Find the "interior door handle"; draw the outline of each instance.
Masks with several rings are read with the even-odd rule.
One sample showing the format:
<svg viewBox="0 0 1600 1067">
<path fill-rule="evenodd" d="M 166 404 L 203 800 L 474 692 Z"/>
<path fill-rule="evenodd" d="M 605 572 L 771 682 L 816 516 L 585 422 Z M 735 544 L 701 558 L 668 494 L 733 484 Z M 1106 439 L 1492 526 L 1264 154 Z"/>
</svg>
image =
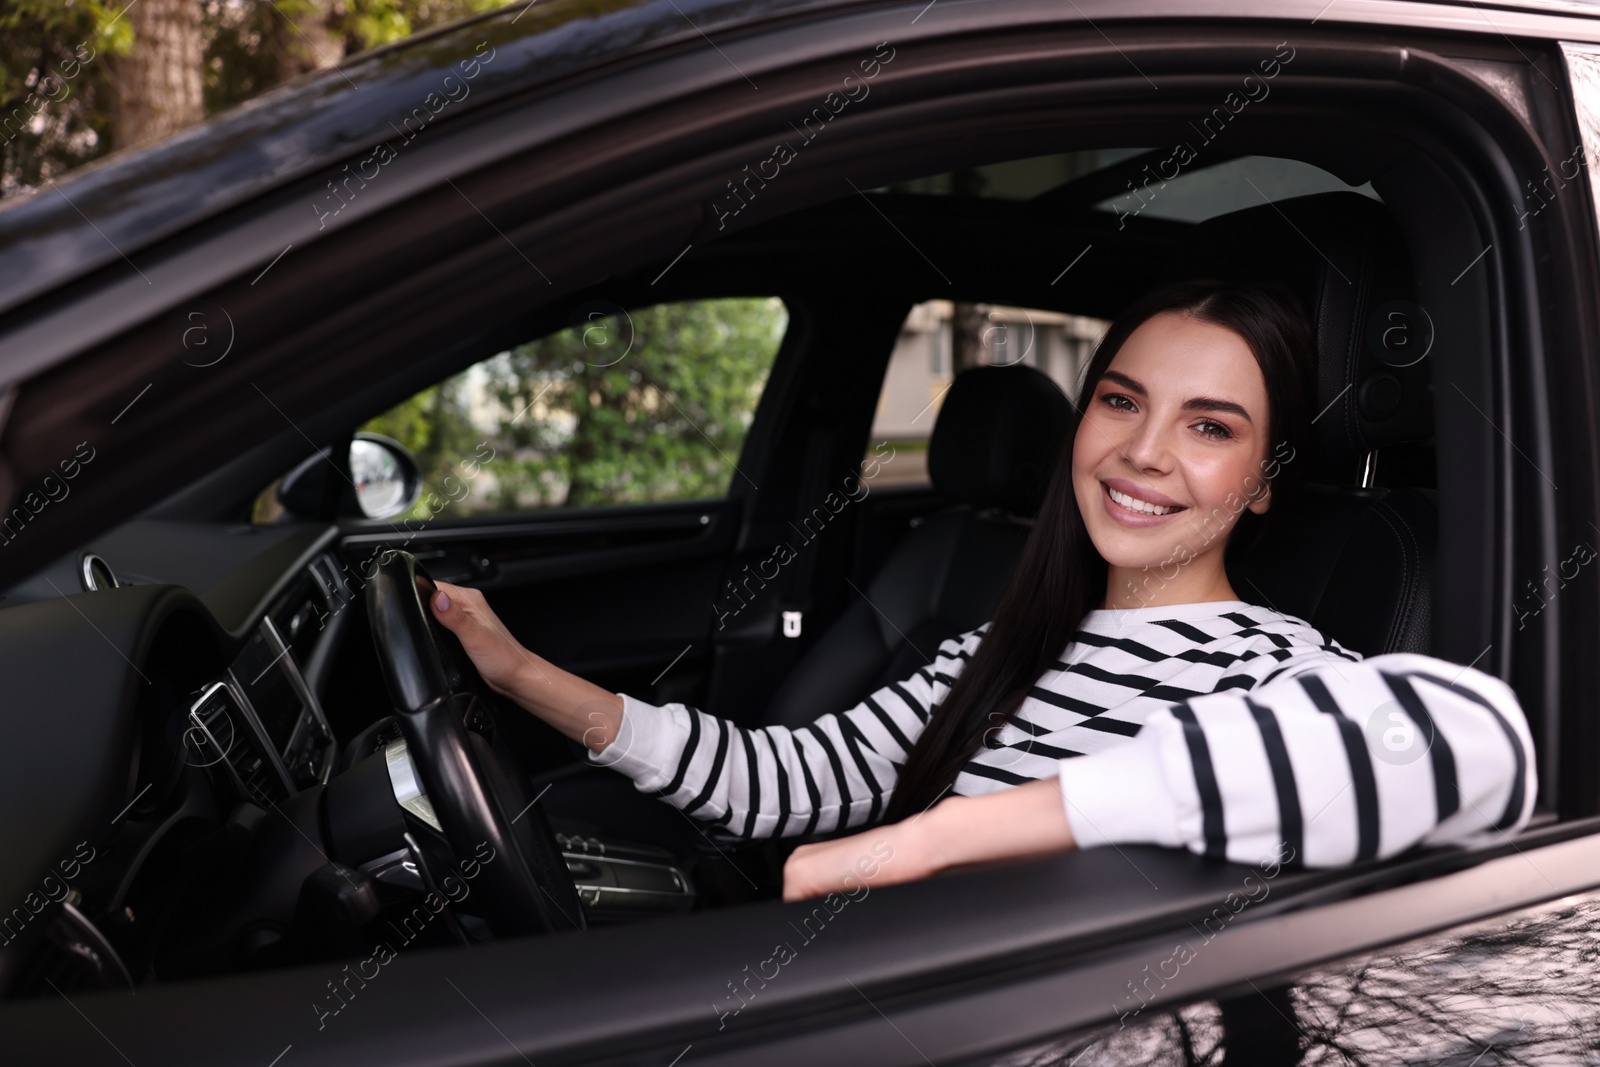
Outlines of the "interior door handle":
<svg viewBox="0 0 1600 1067">
<path fill-rule="evenodd" d="M 429 575 L 438 581 L 443 581 L 453 584 L 464 584 L 494 577 L 496 569 L 492 561 L 478 552 L 436 548 L 412 549 L 412 554 L 423 563 Z"/>
</svg>

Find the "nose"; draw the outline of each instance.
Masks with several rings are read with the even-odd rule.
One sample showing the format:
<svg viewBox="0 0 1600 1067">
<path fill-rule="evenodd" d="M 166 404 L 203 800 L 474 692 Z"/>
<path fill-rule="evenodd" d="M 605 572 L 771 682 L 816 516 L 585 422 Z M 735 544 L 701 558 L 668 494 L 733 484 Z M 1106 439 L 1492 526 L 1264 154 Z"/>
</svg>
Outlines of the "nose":
<svg viewBox="0 0 1600 1067">
<path fill-rule="evenodd" d="M 1142 471 L 1165 471 L 1170 464 L 1171 450 L 1171 440 L 1162 421 L 1146 417 L 1129 429 L 1128 436 L 1124 443 L 1123 454 L 1132 466 Z"/>
</svg>

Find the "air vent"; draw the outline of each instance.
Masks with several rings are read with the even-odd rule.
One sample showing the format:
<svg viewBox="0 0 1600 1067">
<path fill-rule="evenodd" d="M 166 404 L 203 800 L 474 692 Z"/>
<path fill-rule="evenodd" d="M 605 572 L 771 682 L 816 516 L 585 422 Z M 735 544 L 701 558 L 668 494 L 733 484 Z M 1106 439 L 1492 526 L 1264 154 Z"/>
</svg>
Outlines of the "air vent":
<svg viewBox="0 0 1600 1067">
<path fill-rule="evenodd" d="M 115 588 L 120 584 L 108 563 L 98 554 L 86 552 L 81 555 L 80 566 L 80 575 L 83 588 L 88 591 L 97 591 Z"/>
<path fill-rule="evenodd" d="M 236 749 L 230 760 L 238 773 L 247 793 L 261 806 L 271 808 L 277 799 L 276 776 L 267 761 L 250 745 Z"/>
<path fill-rule="evenodd" d="M 339 567 L 332 556 L 324 553 L 313 560 L 310 570 L 321 592 L 330 612 L 336 612 L 350 600 L 351 595 L 345 583 L 341 580 Z"/>
<path fill-rule="evenodd" d="M 191 709 L 190 724 L 185 740 L 186 757 L 191 763 L 203 767 L 227 766 L 240 789 L 251 799 L 263 807 L 270 807 L 284 795 L 274 768 L 260 750 L 239 700 L 227 683 L 219 681 L 208 688 Z"/>
</svg>

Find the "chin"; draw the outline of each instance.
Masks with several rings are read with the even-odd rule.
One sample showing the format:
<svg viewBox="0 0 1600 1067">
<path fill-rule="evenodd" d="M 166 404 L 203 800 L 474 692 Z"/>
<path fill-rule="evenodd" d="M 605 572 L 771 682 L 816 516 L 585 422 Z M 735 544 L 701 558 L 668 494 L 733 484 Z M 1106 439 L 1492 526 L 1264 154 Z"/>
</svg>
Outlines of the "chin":
<svg viewBox="0 0 1600 1067">
<path fill-rule="evenodd" d="M 1114 553 L 1109 555 L 1103 551 L 1099 553 L 1109 566 L 1119 567 L 1128 570 L 1143 570 L 1156 571 L 1164 565 L 1170 566 L 1176 555 L 1176 549 L 1174 545 L 1154 555 L 1147 553 Z"/>
<path fill-rule="evenodd" d="M 1108 565 L 1125 568 L 1157 567 L 1176 550 L 1176 545 L 1161 545 L 1130 543 L 1130 539 L 1120 536 L 1121 530 L 1106 530 L 1102 527 L 1098 529 L 1091 525 L 1088 529 L 1090 539 L 1099 555 Z"/>
</svg>

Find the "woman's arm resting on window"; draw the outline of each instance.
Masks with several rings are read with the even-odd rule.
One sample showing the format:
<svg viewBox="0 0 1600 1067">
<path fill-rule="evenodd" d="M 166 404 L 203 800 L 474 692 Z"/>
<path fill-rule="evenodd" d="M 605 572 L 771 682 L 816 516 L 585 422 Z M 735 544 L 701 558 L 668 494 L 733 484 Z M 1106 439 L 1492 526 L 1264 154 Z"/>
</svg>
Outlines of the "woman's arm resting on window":
<svg viewBox="0 0 1600 1067">
<path fill-rule="evenodd" d="M 1499 839 L 1527 824 L 1537 790 L 1536 763 L 1529 730 L 1515 694 L 1504 682 L 1482 672 L 1418 653 L 1391 653 L 1356 662 L 1316 661 L 1248 692 L 1225 691 L 1191 698 L 1151 717 L 1133 740 L 1095 755 L 1063 759 L 1060 784 L 1069 820 L 1081 848 L 1106 843 L 1156 843 L 1242 863 L 1299 861 L 1310 867 L 1332 867 L 1394 855 L 1412 846 Z"/>
<path fill-rule="evenodd" d="M 1069 851 L 1075 844 L 1056 779 L 1043 779 L 982 797 L 949 797 L 916 817 L 835 840 L 799 846 L 790 856 L 784 867 L 784 900 L 798 900 L 834 892 L 849 892 L 860 884 L 881 885 L 917 880 L 946 869 L 1001 860 L 1030 858 Z"/>
</svg>

